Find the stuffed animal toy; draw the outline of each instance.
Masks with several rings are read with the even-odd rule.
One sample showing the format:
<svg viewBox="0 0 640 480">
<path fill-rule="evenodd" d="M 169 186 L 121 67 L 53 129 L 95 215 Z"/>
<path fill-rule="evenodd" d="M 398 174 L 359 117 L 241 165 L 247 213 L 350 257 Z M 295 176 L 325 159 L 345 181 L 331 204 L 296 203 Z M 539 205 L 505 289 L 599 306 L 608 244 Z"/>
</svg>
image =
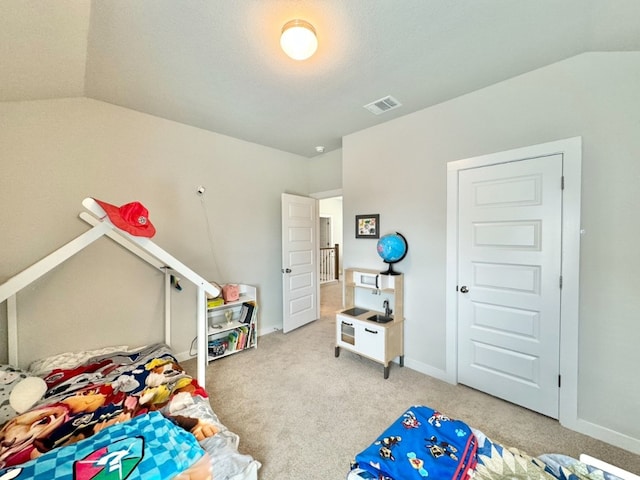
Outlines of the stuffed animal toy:
<svg viewBox="0 0 640 480">
<path fill-rule="evenodd" d="M 13 389 L 22 379 L 26 378 L 27 374 L 9 365 L 0 365 L 0 426 L 11 418 L 15 417 L 17 412 L 11 407 L 9 400 L 10 394 Z"/>
<path fill-rule="evenodd" d="M 2 365 L 0 368 L 0 426 L 18 414 L 27 410 L 41 399 L 47 388 L 46 383 L 43 385 L 44 381 L 37 377 L 30 377 L 26 372 L 8 365 Z"/>
<path fill-rule="evenodd" d="M 10 405 L 17 413 L 22 413 L 28 410 L 40 400 L 47 390 L 47 384 L 42 378 L 29 376 L 18 383 L 11 392 L 10 397 Z"/>
<path fill-rule="evenodd" d="M 145 381 L 145 389 L 141 392 L 139 402 L 141 406 L 145 406 L 151 410 L 155 410 L 161 408 L 167 404 L 171 396 L 179 392 L 196 390 L 192 385 L 193 379 L 176 363 L 171 359 L 156 358 L 144 366 L 149 373 Z"/>
</svg>

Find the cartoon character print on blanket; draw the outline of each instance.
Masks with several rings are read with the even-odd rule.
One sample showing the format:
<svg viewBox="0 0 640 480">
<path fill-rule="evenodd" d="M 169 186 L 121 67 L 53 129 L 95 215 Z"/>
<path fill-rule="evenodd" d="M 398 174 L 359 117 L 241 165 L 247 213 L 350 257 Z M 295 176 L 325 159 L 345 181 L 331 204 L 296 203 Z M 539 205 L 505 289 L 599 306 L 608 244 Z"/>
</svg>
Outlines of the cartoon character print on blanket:
<svg viewBox="0 0 640 480">
<path fill-rule="evenodd" d="M 215 426 L 199 419 L 180 415 L 180 409 L 193 403 L 192 396 L 198 395 L 206 399 L 207 394 L 192 377 L 185 372 L 166 346 L 155 345 L 136 352 L 119 353 L 103 358 L 91 359 L 86 364 L 71 370 L 54 370 L 44 377 L 48 387 L 44 400 L 30 410 L 9 420 L 0 431 L 0 468 L 20 464 L 61 446 L 69 445 L 92 436 L 112 425 L 124 422 L 151 411 L 158 411 L 192 434 L 199 440 L 215 435 L 217 431 Z"/>
<path fill-rule="evenodd" d="M 475 465 L 476 440 L 469 427 L 461 421 L 451 419 L 441 413 L 424 406 L 416 406 L 409 409 L 388 428 L 372 445 L 356 456 L 356 463 L 358 467 L 382 478 L 393 480 L 417 479 L 429 477 L 441 479 L 464 480 L 469 479 Z"/>
</svg>

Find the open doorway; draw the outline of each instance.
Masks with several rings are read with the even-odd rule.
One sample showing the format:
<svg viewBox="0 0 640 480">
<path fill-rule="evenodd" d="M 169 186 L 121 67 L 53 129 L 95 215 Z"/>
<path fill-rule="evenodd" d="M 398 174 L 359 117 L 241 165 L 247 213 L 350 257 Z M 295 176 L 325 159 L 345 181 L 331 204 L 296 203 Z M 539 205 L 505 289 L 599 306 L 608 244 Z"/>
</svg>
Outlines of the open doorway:
<svg viewBox="0 0 640 480">
<path fill-rule="evenodd" d="M 319 234 L 320 238 L 319 245 L 321 249 L 337 249 L 336 253 L 332 251 L 330 255 L 328 250 L 326 257 L 326 263 L 333 263 L 333 260 L 337 260 L 336 268 L 328 264 L 324 270 L 326 274 L 325 276 L 321 270 L 321 284 L 331 280 L 339 281 L 341 277 L 342 267 L 342 261 L 343 229 L 342 196 L 335 196 L 337 197 L 323 198 L 319 200 Z"/>
<path fill-rule="evenodd" d="M 320 308 L 321 316 L 327 315 L 332 316 L 335 311 L 342 308 L 342 275 L 343 263 L 342 259 L 343 245 L 343 214 L 342 195 L 336 195 L 319 198 L 319 216 L 320 226 L 319 230 L 321 254 L 320 267 Z"/>
<path fill-rule="evenodd" d="M 338 281 L 340 272 L 340 244 L 334 243 L 333 234 L 333 215 L 325 214 L 319 217 L 319 258 L 318 262 L 319 270 L 319 281 L 321 286 L 327 283 Z"/>
</svg>

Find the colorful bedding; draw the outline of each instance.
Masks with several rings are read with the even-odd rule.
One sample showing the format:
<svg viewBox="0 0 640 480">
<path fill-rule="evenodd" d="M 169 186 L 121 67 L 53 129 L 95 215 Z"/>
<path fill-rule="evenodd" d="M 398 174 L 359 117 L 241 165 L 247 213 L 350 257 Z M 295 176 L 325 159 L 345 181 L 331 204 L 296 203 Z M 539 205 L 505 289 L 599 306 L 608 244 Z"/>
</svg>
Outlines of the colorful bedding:
<svg viewBox="0 0 640 480">
<path fill-rule="evenodd" d="M 383 433 L 375 442 L 356 456 L 356 462 L 360 468 L 380 477 L 392 480 L 419 479 L 428 477 L 440 479 L 468 480 L 476 464 L 476 439 L 468 426 L 459 420 L 454 420 L 426 406 L 414 406 L 409 409 L 389 427 Z"/>
<path fill-rule="evenodd" d="M 193 436 L 170 421 L 158 412 L 151 412 L 137 417 L 128 422 L 114 425 L 89 438 L 67 446 L 55 449 L 22 464 L 0 471 L 0 478 L 23 479 L 34 478 L 66 480 L 117 479 L 139 480 L 152 478 L 157 479 L 177 479 L 204 480 L 212 478 L 211 467 L 207 454 L 199 445 Z"/>
<path fill-rule="evenodd" d="M 410 408 L 399 418 L 375 441 L 355 457 L 351 470 L 347 475 L 347 480 L 405 480 L 427 478 L 442 480 L 453 480 L 467 478 L 471 480 L 511 480 L 515 479 L 544 480 L 622 480 L 617 476 L 563 455 L 553 454 L 542 455 L 536 458 L 493 441 L 480 431 L 424 406 L 416 406 Z"/>
<path fill-rule="evenodd" d="M 254 478 L 260 464 L 250 457 L 237 453 L 238 437 L 221 424 L 211 408 L 206 393 L 192 377 L 185 372 L 166 345 L 157 344 L 134 351 L 118 351 L 90 358 L 81 364 L 66 368 L 57 368 L 40 374 L 47 384 L 47 390 L 43 398 L 31 409 L 9 420 L 0 430 L 0 479 L 3 469 L 44 458 L 51 452 L 57 452 L 90 439 L 100 439 L 118 429 L 136 437 L 144 438 L 144 433 L 137 434 L 131 429 L 144 419 L 162 419 L 169 430 L 175 430 L 191 439 L 193 453 L 203 456 L 205 450 L 211 453 L 207 463 L 211 465 L 216 479 Z M 169 475 L 155 478 L 175 478 L 174 473 Z"/>
</svg>

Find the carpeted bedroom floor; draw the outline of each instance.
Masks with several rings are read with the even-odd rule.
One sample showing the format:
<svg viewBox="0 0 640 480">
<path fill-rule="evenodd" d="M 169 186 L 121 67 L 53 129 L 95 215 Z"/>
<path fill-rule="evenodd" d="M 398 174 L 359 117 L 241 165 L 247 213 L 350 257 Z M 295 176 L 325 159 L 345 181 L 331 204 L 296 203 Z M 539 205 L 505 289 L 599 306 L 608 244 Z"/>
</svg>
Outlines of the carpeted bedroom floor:
<svg viewBox="0 0 640 480">
<path fill-rule="evenodd" d="M 354 456 L 368 445 L 410 405 L 425 404 L 481 430 L 492 439 L 534 455 L 545 453 L 562 453 L 576 457 L 581 453 L 589 454 L 636 473 L 640 473 L 640 456 L 631 453 L 561 427 L 557 421 L 461 385 L 454 386 L 409 369 L 392 365 L 389 378 L 384 381 L 382 366 L 344 350 L 337 359 L 334 355 L 334 312 L 342 308 L 341 284 L 337 283 L 321 286 L 321 319 L 285 335 L 279 332 L 259 337 L 258 348 L 212 362 L 207 369 L 207 388 L 214 410 L 227 427 L 240 435 L 240 451 L 251 455 L 263 464 L 258 476 L 261 480 L 318 479 L 344 479 Z M 190 373 L 196 374 L 195 360 L 183 363 Z"/>
</svg>

